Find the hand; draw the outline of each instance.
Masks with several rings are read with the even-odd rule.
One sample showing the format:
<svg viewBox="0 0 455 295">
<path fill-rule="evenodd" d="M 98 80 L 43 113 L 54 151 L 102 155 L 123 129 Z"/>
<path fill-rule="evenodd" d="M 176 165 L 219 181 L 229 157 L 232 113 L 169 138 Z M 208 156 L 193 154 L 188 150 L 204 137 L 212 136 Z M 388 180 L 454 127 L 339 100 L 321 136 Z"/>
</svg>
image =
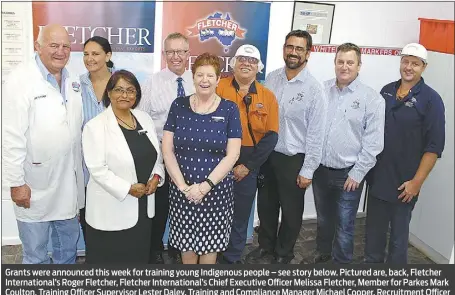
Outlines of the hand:
<svg viewBox="0 0 455 295">
<path fill-rule="evenodd" d="M 298 175 L 296 183 L 299 188 L 304 189 L 308 187 L 312 182 L 312 179 L 308 179 L 302 176 Z"/>
<path fill-rule="evenodd" d="M 204 194 L 203 193 L 202 188 L 199 186 L 201 185 L 196 183 L 192 185 L 187 189 L 187 194 L 186 196 L 189 201 L 194 203 L 197 204 L 201 203 L 203 198 L 206 195 Z"/>
<path fill-rule="evenodd" d="M 358 183 L 354 180 L 348 176 L 347 180 L 345 182 L 343 189 L 348 192 L 356 190 L 359 187 L 359 183 Z"/>
<path fill-rule="evenodd" d="M 156 190 L 158 186 L 159 182 L 159 178 L 155 177 L 151 177 L 153 178 L 149 179 L 145 188 L 146 192 L 147 195 L 151 195 L 151 194 L 155 193 Z"/>
<path fill-rule="evenodd" d="M 403 190 L 403 191 L 398 197 L 398 199 L 402 199 L 402 202 L 406 202 L 409 203 L 420 191 L 422 185 L 423 184 L 413 179 L 412 180 L 404 182 L 398 189 L 399 190 Z"/>
<path fill-rule="evenodd" d="M 145 195 L 146 191 L 146 187 L 145 185 L 140 183 L 136 183 L 136 184 L 131 185 L 131 187 L 129 191 L 129 194 L 137 198 L 140 198 Z"/>
<path fill-rule="evenodd" d="M 247 167 L 242 164 L 235 166 L 233 170 L 234 176 L 234 180 L 238 182 L 242 180 L 244 177 L 248 175 L 250 171 L 249 170 Z"/>
<path fill-rule="evenodd" d="M 12 201 L 15 202 L 17 206 L 25 208 L 30 208 L 31 190 L 27 184 L 24 184 L 24 185 L 16 187 L 12 187 L 10 188 Z"/>
</svg>

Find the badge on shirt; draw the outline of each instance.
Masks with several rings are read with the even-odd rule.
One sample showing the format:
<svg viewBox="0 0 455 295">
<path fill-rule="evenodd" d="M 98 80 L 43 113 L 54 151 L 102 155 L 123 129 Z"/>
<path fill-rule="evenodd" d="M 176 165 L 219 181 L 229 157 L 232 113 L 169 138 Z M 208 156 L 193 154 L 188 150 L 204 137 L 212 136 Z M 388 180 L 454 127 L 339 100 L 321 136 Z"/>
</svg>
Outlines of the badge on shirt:
<svg viewBox="0 0 455 295">
<path fill-rule="evenodd" d="M 72 82 L 72 87 L 73 91 L 78 92 L 80 91 L 80 84 L 77 82 Z"/>
<path fill-rule="evenodd" d="M 358 100 L 356 100 L 352 103 L 351 108 L 354 109 L 359 109 L 360 105 L 360 101 Z"/>
<path fill-rule="evenodd" d="M 412 97 L 410 100 L 404 103 L 406 105 L 404 106 L 410 107 L 411 107 L 411 108 L 415 106 L 415 104 L 417 101 L 415 97 Z"/>
<path fill-rule="evenodd" d="M 262 103 L 257 103 L 256 106 L 257 109 L 262 109 L 264 107 Z"/>
<path fill-rule="evenodd" d="M 48 95 L 42 94 L 44 95 L 41 95 L 34 97 L 34 100 L 40 99 L 43 98 L 44 98 Z"/>
<path fill-rule="evenodd" d="M 225 122 L 225 117 L 216 116 L 212 116 L 212 120 L 215 122 Z"/>
</svg>

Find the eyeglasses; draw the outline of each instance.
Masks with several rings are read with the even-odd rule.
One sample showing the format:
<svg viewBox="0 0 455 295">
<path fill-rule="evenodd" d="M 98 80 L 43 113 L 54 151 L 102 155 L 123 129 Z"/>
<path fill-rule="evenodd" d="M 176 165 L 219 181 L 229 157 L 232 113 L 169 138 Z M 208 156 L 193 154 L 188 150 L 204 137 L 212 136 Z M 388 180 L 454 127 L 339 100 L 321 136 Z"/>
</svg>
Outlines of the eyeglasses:
<svg viewBox="0 0 455 295">
<path fill-rule="evenodd" d="M 166 50 L 165 53 L 168 57 L 171 57 L 175 54 L 179 55 L 177 56 L 182 56 L 186 54 L 189 50 Z"/>
<path fill-rule="evenodd" d="M 240 56 L 238 56 L 236 57 L 239 62 L 243 63 L 247 62 L 251 64 L 258 64 L 259 62 L 260 61 L 256 58 L 252 57 Z"/>
<path fill-rule="evenodd" d="M 130 97 L 134 97 L 136 94 L 136 90 L 132 89 L 124 89 L 120 87 L 117 87 L 112 90 L 114 94 L 116 94 L 118 96 L 124 95 L 126 92 L 126 95 Z"/>
<path fill-rule="evenodd" d="M 305 52 L 306 50 L 306 48 L 298 46 L 290 45 L 285 45 L 285 47 L 286 51 L 291 52 L 293 52 L 295 50 L 296 53 L 301 54 Z"/>
</svg>

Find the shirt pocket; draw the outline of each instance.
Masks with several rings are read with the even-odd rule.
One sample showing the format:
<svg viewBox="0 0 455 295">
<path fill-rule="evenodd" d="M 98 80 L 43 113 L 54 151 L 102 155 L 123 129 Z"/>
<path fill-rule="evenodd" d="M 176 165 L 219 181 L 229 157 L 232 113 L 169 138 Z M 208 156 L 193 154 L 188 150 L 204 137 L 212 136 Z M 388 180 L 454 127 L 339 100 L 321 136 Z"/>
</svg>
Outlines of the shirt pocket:
<svg viewBox="0 0 455 295">
<path fill-rule="evenodd" d="M 268 114 L 267 110 L 263 107 L 264 108 L 255 108 L 250 112 L 249 116 L 251 124 L 253 131 L 264 134 L 267 132 L 267 124 Z"/>
<path fill-rule="evenodd" d="M 26 183 L 31 189 L 40 190 L 45 190 L 49 188 L 50 180 L 52 176 L 53 167 L 50 162 L 50 161 L 42 163 L 32 163 L 26 160 L 24 164 L 25 175 L 24 178 Z"/>
</svg>

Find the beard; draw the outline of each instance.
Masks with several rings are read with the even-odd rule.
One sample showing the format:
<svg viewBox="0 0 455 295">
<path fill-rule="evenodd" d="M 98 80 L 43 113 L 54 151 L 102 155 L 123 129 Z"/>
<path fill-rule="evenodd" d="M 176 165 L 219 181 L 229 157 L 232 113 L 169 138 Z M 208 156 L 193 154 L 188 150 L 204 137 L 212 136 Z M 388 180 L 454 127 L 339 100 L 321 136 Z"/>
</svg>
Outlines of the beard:
<svg viewBox="0 0 455 295">
<path fill-rule="evenodd" d="M 295 55 L 290 54 L 286 56 L 285 63 L 287 68 L 292 69 L 296 69 L 302 66 L 306 61 L 307 60 L 303 60 L 302 62 L 302 57 Z M 294 58 L 298 59 L 296 62 L 292 61 L 290 61 L 290 58 Z"/>
</svg>

